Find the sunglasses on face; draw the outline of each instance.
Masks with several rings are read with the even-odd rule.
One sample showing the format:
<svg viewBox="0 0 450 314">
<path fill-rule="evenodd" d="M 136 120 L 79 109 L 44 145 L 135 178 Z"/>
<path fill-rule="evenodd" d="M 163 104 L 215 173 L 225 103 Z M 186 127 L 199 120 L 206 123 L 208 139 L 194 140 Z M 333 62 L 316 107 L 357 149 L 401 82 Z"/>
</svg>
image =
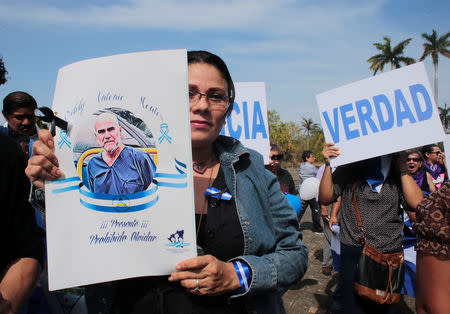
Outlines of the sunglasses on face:
<svg viewBox="0 0 450 314">
<path fill-rule="evenodd" d="M 407 158 L 407 162 L 413 161 L 415 162 L 419 162 L 422 160 L 419 158 Z"/>
<path fill-rule="evenodd" d="M 430 152 L 436 154 L 438 157 L 441 153 L 441 151 L 433 151 L 435 152 Z"/>
<path fill-rule="evenodd" d="M 272 161 L 279 161 L 283 159 L 283 154 L 279 154 L 277 155 L 272 155 L 271 158 Z"/>
</svg>

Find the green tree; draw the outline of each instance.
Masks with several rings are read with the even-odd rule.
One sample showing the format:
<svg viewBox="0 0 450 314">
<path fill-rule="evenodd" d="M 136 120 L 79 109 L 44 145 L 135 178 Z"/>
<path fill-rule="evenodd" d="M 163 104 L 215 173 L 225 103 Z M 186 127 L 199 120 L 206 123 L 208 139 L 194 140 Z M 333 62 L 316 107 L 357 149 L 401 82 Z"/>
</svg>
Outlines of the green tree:
<svg viewBox="0 0 450 314">
<path fill-rule="evenodd" d="M 384 43 L 375 43 L 372 45 L 382 52 L 369 58 L 367 61 L 371 64 L 369 68 L 373 71 L 373 76 L 379 71 L 383 72 L 384 66 L 390 63 L 392 71 L 395 68 L 400 68 L 402 63 L 409 65 L 415 63 L 415 60 L 412 58 L 403 56 L 405 47 L 409 44 L 412 39 L 409 38 L 399 43 L 395 47 L 391 48 L 391 39 L 387 36 L 383 36 Z"/>
<path fill-rule="evenodd" d="M 450 117 L 450 106 L 448 109 L 446 103 L 444 107 L 438 107 L 439 113 L 440 118 L 445 129 L 447 131 L 449 127 Z"/>
<path fill-rule="evenodd" d="M 420 56 L 420 61 L 423 61 L 427 56 L 431 55 L 434 67 L 434 91 L 435 101 L 438 105 L 438 58 L 439 54 L 440 54 L 450 59 L 450 51 L 448 48 L 450 45 L 450 39 L 449 41 L 450 32 L 448 32 L 442 36 L 438 38 L 437 32 L 433 29 L 431 34 L 424 33 L 421 35 L 424 40 L 423 47 L 424 51 L 421 57 Z"/>
<path fill-rule="evenodd" d="M 310 118 L 308 118 L 302 117 L 300 123 L 300 127 L 303 132 L 306 136 L 307 144 L 307 149 L 309 149 L 310 145 L 310 139 L 312 132 L 316 131 L 319 129 L 319 125 L 316 123 Z"/>
<path fill-rule="evenodd" d="M 7 81 L 6 74 L 7 76 L 8 72 L 5 67 L 2 57 L 0 57 L 0 85 L 2 85 L 6 83 Z"/>
<path fill-rule="evenodd" d="M 301 139 L 300 138 L 300 127 L 296 123 L 292 122 L 285 122 L 281 121 L 279 114 L 274 110 L 268 110 L 268 115 L 269 135 L 270 141 L 278 144 L 283 150 L 287 161 L 291 161 L 298 153 L 300 146 Z"/>
</svg>

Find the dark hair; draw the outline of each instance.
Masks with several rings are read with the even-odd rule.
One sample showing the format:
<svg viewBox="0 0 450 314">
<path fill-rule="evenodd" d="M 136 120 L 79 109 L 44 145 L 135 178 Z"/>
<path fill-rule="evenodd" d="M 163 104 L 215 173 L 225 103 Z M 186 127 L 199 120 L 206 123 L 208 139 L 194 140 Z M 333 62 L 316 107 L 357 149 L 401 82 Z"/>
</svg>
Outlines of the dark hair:
<svg viewBox="0 0 450 314">
<path fill-rule="evenodd" d="M 279 145 L 275 143 L 270 143 L 270 150 L 272 151 L 276 151 L 282 153 L 283 153 L 283 151 Z"/>
<path fill-rule="evenodd" d="M 424 159 L 423 155 L 419 148 L 415 148 L 413 149 L 409 149 L 405 151 L 407 155 L 408 156 L 412 154 L 417 154 L 421 160 L 422 162 Z"/>
<path fill-rule="evenodd" d="M 430 154 L 431 153 L 432 153 L 434 149 L 432 148 L 437 147 L 439 146 L 436 144 L 430 144 L 428 145 L 423 146 L 422 151 L 423 157 L 426 158 L 427 158 L 426 153 Z"/>
<path fill-rule="evenodd" d="M 306 159 L 310 157 L 311 154 L 312 156 L 313 152 L 314 151 L 309 150 L 305 150 L 304 152 L 303 150 L 302 157 L 303 162 L 306 162 Z"/>
<path fill-rule="evenodd" d="M 9 115 L 21 108 L 29 108 L 33 109 L 33 110 L 37 108 L 37 102 L 32 96 L 25 92 L 21 91 L 17 91 L 9 94 L 4 98 L 3 103 L 3 108 L 2 112 L 4 116 Z"/>
<path fill-rule="evenodd" d="M 234 101 L 235 97 L 235 90 L 232 78 L 227 67 L 225 63 L 221 58 L 216 55 L 206 51 L 188 51 L 187 55 L 188 57 L 188 64 L 203 63 L 209 64 L 217 68 L 221 73 L 226 81 L 228 86 L 229 106 L 226 113 L 226 118 L 230 115 L 233 108 Z"/>
</svg>

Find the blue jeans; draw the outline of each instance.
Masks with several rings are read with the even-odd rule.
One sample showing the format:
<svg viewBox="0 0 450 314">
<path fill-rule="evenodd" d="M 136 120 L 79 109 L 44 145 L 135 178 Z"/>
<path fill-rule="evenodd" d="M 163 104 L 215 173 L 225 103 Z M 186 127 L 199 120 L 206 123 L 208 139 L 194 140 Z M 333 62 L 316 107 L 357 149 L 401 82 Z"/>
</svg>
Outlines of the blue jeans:
<svg viewBox="0 0 450 314">
<path fill-rule="evenodd" d="M 387 314 L 396 314 L 396 305 L 382 305 L 362 299 L 353 292 L 353 288 L 355 273 L 358 261 L 362 251 L 362 247 L 357 247 L 347 246 L 341 243 L 340 262 L 339 280 L 341 283 L 341 288 L 343 308 L 343 313 L 348 314 L 382 313 Z"/>
</svg>

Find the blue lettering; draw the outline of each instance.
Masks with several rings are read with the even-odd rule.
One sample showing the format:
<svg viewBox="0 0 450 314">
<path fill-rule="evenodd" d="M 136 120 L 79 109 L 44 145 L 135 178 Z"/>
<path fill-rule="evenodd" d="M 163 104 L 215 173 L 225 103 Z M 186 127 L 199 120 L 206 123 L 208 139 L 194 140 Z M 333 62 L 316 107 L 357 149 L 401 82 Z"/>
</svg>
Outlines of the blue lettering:
<svg viewBox="0 0 450 314">
<path fill-rule="evenodd" d="M 243 103 L 244 124 L 245 138 L 245 139 L 249 139 L 249 127 L 248 112 L 247 103 L 245 100 Z"/>
<path fill-rule="evenodd" d="M 373 133 L 377 133 L 379 131 L 376 125 L 372 119 L 372 109 L 371 104 L 368 99 L 364 99 L 360 100 L 355 102 L 355 103 L 360 123 L 363 136 L 368 134 L 366 124 L 368 123 Z M 365 112 L 363 112 L 363 108 L 365 108 Z"/>
<path fill-rule="evenodd" d="M 338 108 L 333 108 L 334 128 L 333 125 L 332 125 L 327 112 L 326 111 L 322 112 L 322 114 L 324 118 L 331 135 L 334 143 L 339 143 L 339 129 Z"/>
<path fill-rule="evenodd" d="M 384 94 L 380 94 L 373 97 L 373 99 L 377 115 L 378 120 L 380 127 L 381 130 L 384 131 L 392 128 L 394 124 L 394 115 L 393 111 L 392 106 L 388 99 Z M 384 106 L 386 110 L 388 115 L 385 121 L 384 118 L 383 113 L 380 104 L 384 104 Z"/>
<path fill-rule="evenodd" d="M 394 93 L 395 93 L 395 102 L 396 108 L 397 122 L 397 126 L 400 127 L 403 125 L 403 120 L 405 119 L 409 119 L 410 123 L 415 123 L 416 121 L 411 110 L 408 105 L 404 96 L 400 89 L 396 89 Z M 402 106 L 403 108 L 405 110 L 402 110 Z"/>
<path fill-rule="evenodd" d="M 233 127 L 231 115 L 227 118 L 227 124 L 229 133 L 231 137 L 238 139 L 240 138 L 242 132 L 242 128 L 239 124 L 236 129 L 235 131 L 233 128 Z M 237 102 L 234 102 L 233 111 L 238 115 L 240 114 L 240 110 L 239 106 Z M 223 131 L 224 130 L 222 130 L 221 135 Z"/>
<path fill-rule="evenodd" d="M 413 100 L 416 113 L 419 121 L 427 120 L 431 118 L 433 110 L 433 108 L 430 97 L 425 87 L 421 84 L 417 84 L 409 86 L 410 93 Z M 418 93 L 422 94 L 423 99 L 425 100 L 425 104 L 426 106 L 425 111 L 422 111 L 418 97 Z"/>
<path fill-rule="evenodd" d="M 355 138 L 360 136 L 359 131 L 360 130 L 350 130 L 350 125 L 356 122 L 356 121 L 355 117 L 351 115 L 347 117 L 347 114 L 351 111 L 353 111 L 353 107 L 352 102 L 348 104 L 344 105 L 339 108 L 340 109 L 341 117 L 345 132 L 347 140 Z"/>
<path fill-rule="evenodd" d="M 261 110 L 259 101 L 255 101 L 254 104 L 253 118 L 252 129 L 252 139 L 255 139 L 257 133 L 261 133 L 262 134 L 262 138 L 267 138 L 267 136 L 263 118 Z"/>
</svg>

